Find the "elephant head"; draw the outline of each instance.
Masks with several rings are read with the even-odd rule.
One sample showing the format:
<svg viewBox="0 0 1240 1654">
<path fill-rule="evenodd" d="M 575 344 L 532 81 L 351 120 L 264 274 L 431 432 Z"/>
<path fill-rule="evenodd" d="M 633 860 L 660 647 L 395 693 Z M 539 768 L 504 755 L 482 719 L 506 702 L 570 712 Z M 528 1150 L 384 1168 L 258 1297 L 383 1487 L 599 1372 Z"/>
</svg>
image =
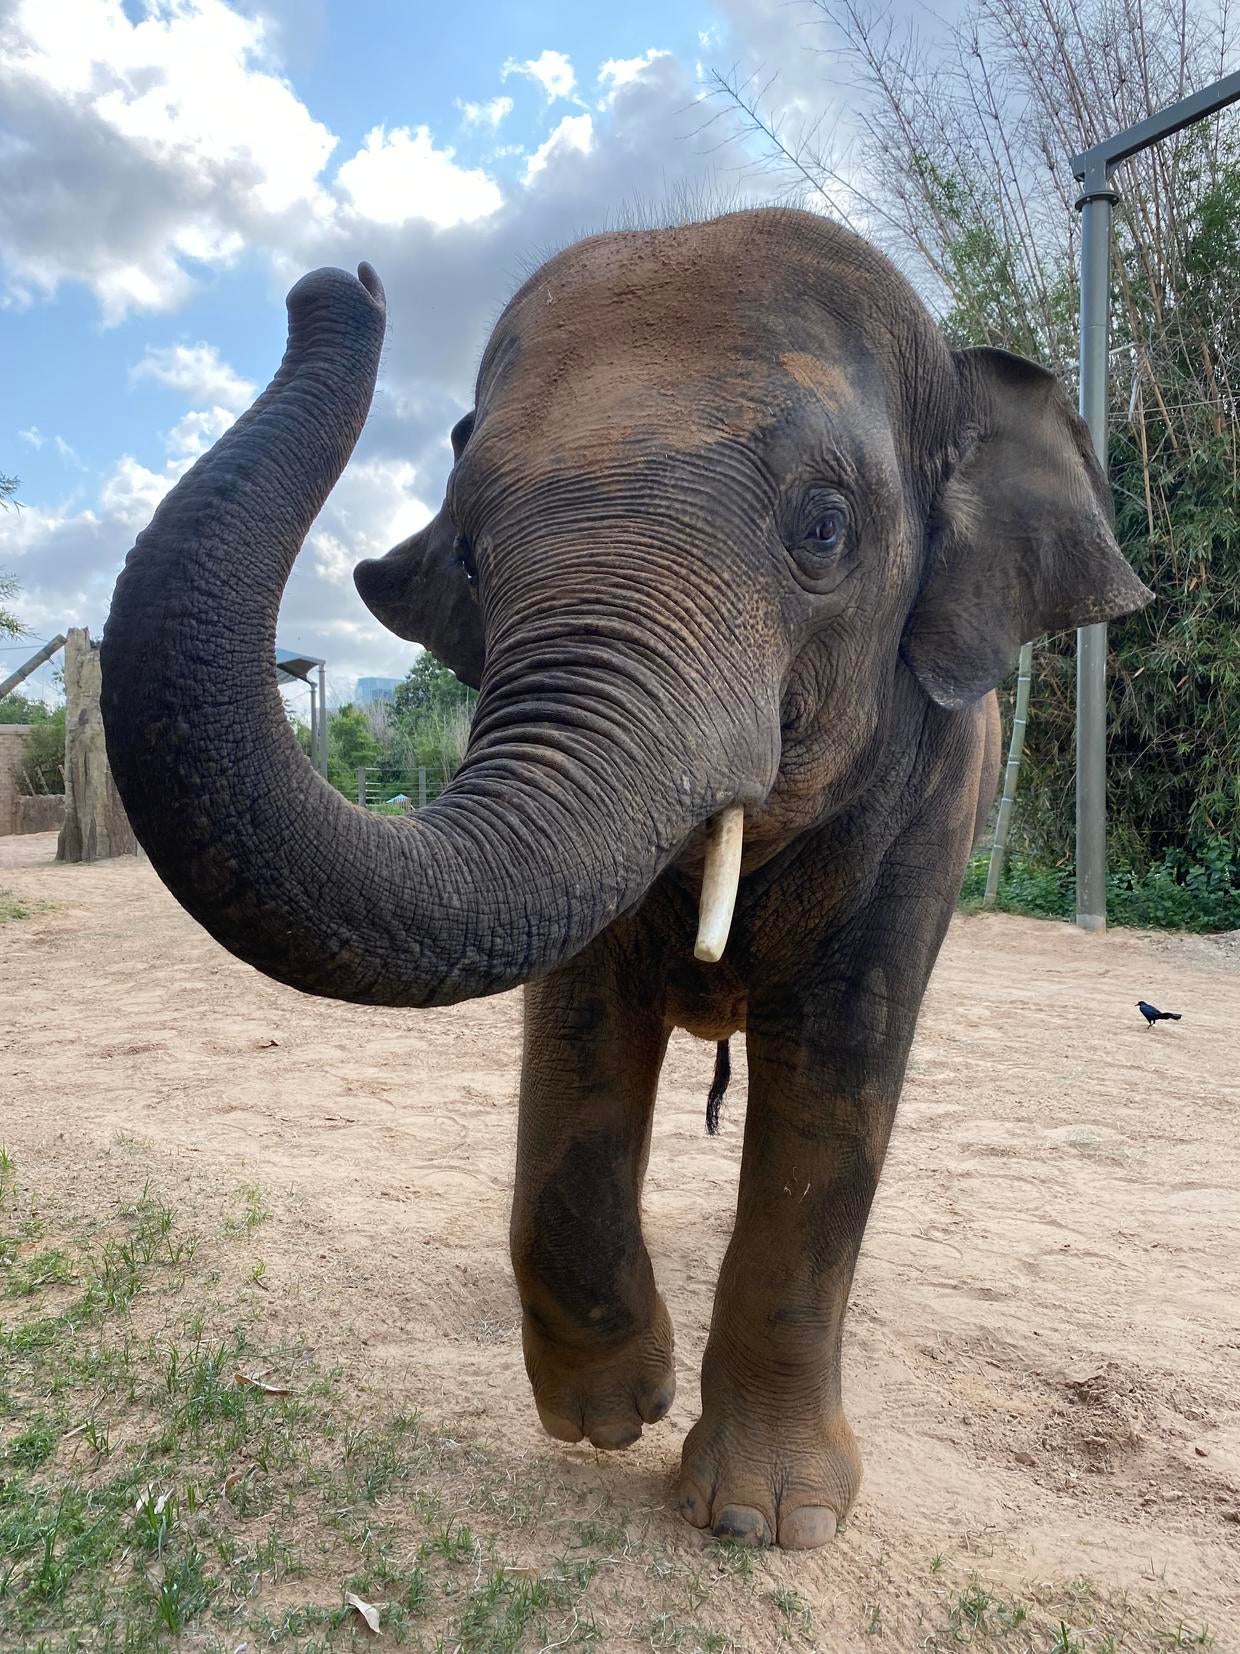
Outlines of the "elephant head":
<svg viewBox="0 0 1240 1654">
<path fill-rule="evenodd" d="M 1022 641 L 1049 629 L 1117 616 L 1149 599 L 1112 539 L 1106 493 L 1083 427 L 1050 374 L 998 351 L 951 352 L 913 292 L 880 254 L 837 226 L 807 213 L 765 209 L 668 230 L 600 235 L 558 254 L 521 288 L 497 323 L 479 368 L 473 412 L 452 433 L 455 460 L 442 509 L 422 532 L 355 574 L 363 598 L 400 635 L 426 643 L 481 692 L 465 763 L 443 797 L 408 821 L 375 817 L 347 803 L 304 760 L 284 713 L 272 666 L 278 600 L 302 541 L 351 452 L 368 412 L 384 329 L 385 298 L 374 272 L 315 271 L 292 290 L 287 354 L 272 385 L 163 501 L 121 573 L 102 649 L 108 756 L 135 829 L 166 885 L 220 942 L 264 972 L 306 991 L 383 1005 L 444 1003 L 504 989 L 555 968 L 636 903 L 671 862 L 700 855 L 706 823 L 743 814 L 746 868 L 848 803 L 894 748 L 995 685 Z"/>
</svg>

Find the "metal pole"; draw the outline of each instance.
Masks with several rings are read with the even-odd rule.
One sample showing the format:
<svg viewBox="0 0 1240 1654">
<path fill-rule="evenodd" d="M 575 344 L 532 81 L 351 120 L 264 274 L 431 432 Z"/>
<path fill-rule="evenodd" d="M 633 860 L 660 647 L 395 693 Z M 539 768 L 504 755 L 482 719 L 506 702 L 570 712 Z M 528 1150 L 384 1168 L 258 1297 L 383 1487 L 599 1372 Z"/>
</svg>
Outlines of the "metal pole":
<svg viewBox="0 0 1240 1654">
<path fill-rule="evenodd" d="M 1240 100 L 1240 74 L 1238 70 L 1072 158 L 1072 173 L 1082 186 L 1076 205 L 1082 216 L 1080 325 L 1080 411 L 1088 425 L 1104 476 L 1107 470 L 1108 337 L 1112 208 L 1119 198 L 1109 181 L 1113 166 Z M 1102 624 L 1078 629 L 1077 666 L 1077 924 L 1086 930 L 1106 929 L 1105 713 L 1107 628 Z"/>
<path fill-rule="evenodd" d="M 425 767 L 419 767 L 417 772 L 418 792 L 418 809 L 425 809 L 427 802 L 427 772 Z"/>
<path fill-rule="evenodd" d="M 1079 628 L 1077 635 L 1076 777 L 1076 923 L 1084 930 L 1103 931 L 1106 926 L 1106 678 L 1107 628 L 1104 623 Z M 1082 213 L 1079 408 L 1089 429 L 1103 474 L 1107 475 L 1108 366 L 1112 208 L 1118 197 L 1110 185 L 1104 164 L 1092 178 L 1087 176 L 1077 207 Z"/>
<path fill-rule="evenodd" d="M 6 696 L 29 675 L 48 660 L 66 641 L 65 634 L 58 634 L 13 673 L 0 683 L 0 700 Z"/>
<path fill-rule="evenodd" d="M 320 771 L 325 777 L 329 770 L 326 691 L 325 680 L 325 667 L 321 662 L 318 667 L 319 691 L 319 717 L 320 729 L 319 733 Z"/>
<path fill-rule="evenodd" d="M 357 802 L 359 806 L 365 807 L 367 803 L 367 794 L 366 771 L 365 767 L 360 766 L 356 768 Z"/>
<path fill-rule="evenodd" d="M 312 766 L 315 770 L 319 770 L 317 733 L 316 691 L 312 680 L 306 679 L 310 694 L 310 728 L 309 755 Z"/>
<path fill-rule="evenodd" d="M 997 817 L 982 906 L 988 910 L 995 906 L 1005 859 L 1024 745 L 1030 690 L 1033 646 L 1031 642 L 1023 645 L 1020 651 L 1014 713 L 1002 795 Z"/>
</svg>

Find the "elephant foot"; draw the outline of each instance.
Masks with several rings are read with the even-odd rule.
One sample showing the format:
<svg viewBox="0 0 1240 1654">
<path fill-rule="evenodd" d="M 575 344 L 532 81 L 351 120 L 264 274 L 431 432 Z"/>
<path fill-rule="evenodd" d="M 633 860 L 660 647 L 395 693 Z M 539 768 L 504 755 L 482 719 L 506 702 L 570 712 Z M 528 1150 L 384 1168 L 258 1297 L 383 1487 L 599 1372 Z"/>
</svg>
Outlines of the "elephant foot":
<svg viewBox="0 0 1240 1654">
<path fill-rule="evenodd" d="M 602 1348 L 553 1341 L 526 1316 L 522 1333 L 526 1364 L 542 1426 L 553 1438 L 572 1443 L 587 1438 L 597 1449 L 618 1450 L 632 1445 L 642 1434 L 643 1425 L 655 1423 L 667 1414 L 675 1395 L 672 1323 L 662 1299 L 657 1296 L 648 1324 L 622 1342 Z"/>
<path fill-rule="evenodd" d="M 685 1440 L 678 1491 L 679 1510 L 686 1520 L 720 1538 L 758 1546 L 775 1544 L 787 1549 L 815 1548 L 832 1538 L 855 1498 L 861 1480 L 861 1459 L 851 1430 L 840 1409 L 808 1425 L 797 1425 L 787 1416 L 779 1417 L 768 1401 L 760 1414 L 740 1406 L 708 1408 Z"/>
</svg>

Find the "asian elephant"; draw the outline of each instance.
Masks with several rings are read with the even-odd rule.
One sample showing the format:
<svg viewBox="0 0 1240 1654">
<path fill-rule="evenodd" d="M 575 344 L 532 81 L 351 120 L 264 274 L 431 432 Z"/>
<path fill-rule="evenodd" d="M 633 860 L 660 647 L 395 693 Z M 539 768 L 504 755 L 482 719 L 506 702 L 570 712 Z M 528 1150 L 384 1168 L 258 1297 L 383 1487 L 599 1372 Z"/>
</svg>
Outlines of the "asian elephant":
<svg viewBox="0 0 1240 1654">
<path fill-rule="evenodd" d="M 641 1233 L 641 1196 L 660 1066 L 672 1027 L 718 1042 L 744 1030 L 750 1084 L 735 1230 L 722 1267 L 702 1372 L 702 1413 L 683 1446 L 678 1505 L 692 1525 L 741 1540 L 800 1548 L 825 1542 L 856 1497 L 861 1460 L 841 1403 L 841 1333 L 855 1263 L 884 1156 L 920 1003 L 998 770 L 994 690 L 1024 639 L 1125 614 L 1150 600 L 1113 539 L 1108 494 L 1084 427 L 1050 371 L 996 349 L 952 350 L 906 280 L 867 242 L 815 214 L 780 207 L 583 240 L 548 260 L 506 306 L 487 344 L 440 511 L 423 531 L 355 571 L 362 598 L 396 634 L 427 645 L 481 691 L 465 763 L 444 796 L 410 819 L 384 819 L 353 807 L 309 767 L 287 721 L 272 667 L 278 603 L 299 548 L 359 437 L 370 403 L 385 327 L 385 294 L 372 268 L 314 271 L 289 293 L 289 347 L 272 385 L 164 499 L 121 572 L 102 649 L 108 755 L 136 833 L 170 891 L 220 942 L 261 971 L 305 992 L 381 1006 L 443 1005 L 527 984 L 512 1247 L 528 1371 L 541 1421 L 554 1437 L 618 1450 L 667 1413 L 674 1394 L 673 1329 Z"/>
</svg>

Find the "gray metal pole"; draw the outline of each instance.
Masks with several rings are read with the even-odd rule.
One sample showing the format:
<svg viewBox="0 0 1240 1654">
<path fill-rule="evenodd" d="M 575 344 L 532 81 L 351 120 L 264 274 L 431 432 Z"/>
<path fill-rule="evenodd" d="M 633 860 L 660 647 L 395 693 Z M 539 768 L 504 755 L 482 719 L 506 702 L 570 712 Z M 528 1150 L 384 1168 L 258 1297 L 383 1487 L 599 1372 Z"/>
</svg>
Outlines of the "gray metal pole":
<svg viewBox="0 0 1240 1654">
<path fill-rule="evenodd" d="M 306 679 L 310 694 L 310 728 L 309 755 L 312 766 L 315 770 L 319 769 L 317 731 L 316 689 L 312 681 Z"/>
<path fill-rule="evenodd" d="M 325 667 L 321 662 L 318 667 L 319 693 L 319 752 L 320 756 L 319 769 L 325 777 L 328 773 L 329 767 Z"/>
<path fill-rule="evenodd" d="M 1099 623 L 1077 630 L 1076 785 L 1076 923 L 1084 930 L 1101 931 L 1106 927 L 1106 681 L 1107 625 Z M 1088 178 L 1077 205 L 1082 214 L 1079 409 L 1089 428 L 1096 453 L 1105 477 L 1107 470 L 1108 369 L 1112 210 L 1117 198 L 1102 167 L 1099 176 Z"/>
<path fill-rule="evenodd" d="M 66 643 L 65 634 L 58 634 L 13 673 L 0 683 L 0 700 L 6 696 L 29 675 L 48 660 L 60 648 Z"/>
<path fill-rule="evenodd" d="M 356 768 L 357 802 L 359 806 L 365 807 L 367 803 L 367 773 L 365 767 L 360 766 Z"/>
</svg>

